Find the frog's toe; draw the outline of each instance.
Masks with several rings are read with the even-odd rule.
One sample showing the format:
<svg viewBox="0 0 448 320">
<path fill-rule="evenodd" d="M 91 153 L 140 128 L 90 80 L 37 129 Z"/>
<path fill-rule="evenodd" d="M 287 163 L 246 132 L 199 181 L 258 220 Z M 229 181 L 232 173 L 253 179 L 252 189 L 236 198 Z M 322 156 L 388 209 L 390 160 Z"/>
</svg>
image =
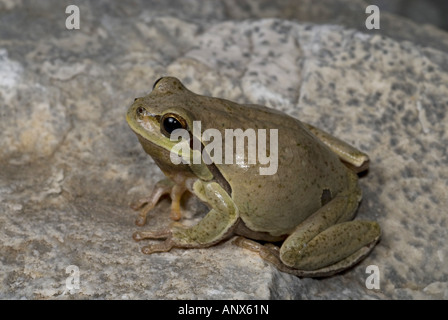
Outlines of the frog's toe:
<svg viewBox="0 0 448 320">
<path fill-rule="evenodd" d="M 141 226 L 145 225 L 147 220 L 147 216 L 149 212 L 153 207 L 148 205 L 143 209 L 141 210 L 135 222 L 136 225 Z"/>
<path fill-rule="evenodd" d="M 268 252 L 269 252 L 278 256 L 279 254 L 279 247 L 269 242 L 263 245 L 253 240 L 245 238 L 241 236 L 239 236 L 234 239 L 233 244 L 245 249 L 262 254 L 263 251 Z"/>
<path fill-rule="evenodd" d="M 163 179 L 157 183 L 150 195 L 146 197 L 140 199 L 134 203 L 129 206 L 134 210 L 141 210 L 137 219 L 136 224 L 140 226 L 144 225 L 146 222 L 146 218 L 148 214 L 156 205 L 163 196 L 169 195 L 173 188 L 173 182 L 167 179 Z"/>
<path fill-rule="evenodd" d="M 148 198 L 141 198 L 143 199 L 138 199 L 136 202 L 132 203 L 131 203 L 130 207 L 135 211 L 139 210 L 140 209 L 147 203 L 148 203 Z"/>
<path fill-rule="evenodd" d="M 139 215 L 136 220 L 135 223 L 138 226 L 142 226 L 146 224 L 146 220 L 147 220 L 146 216 L 141 216 Z"/>
<path fill-rule="evenodd" d="M 255 241 L 239 236 L 232 242 L 236 245 L 242 248 L 247 249 L 251 251 L 256 252 L 260 255 L 261 258 L 277 267 L 279 270 L 284 271 L 283 269 L 287 268 L 280 259 L 279 254 L 279 248 L 273 244 L 267 243 L 263 245 Z"/>
<path fill-rule="evenodd" d="M 171 231 L 168 229 L 161 229 L 163 230 L 149 231 L 138 231 L 133 234 L 133 240 L 138 241 L 146 239 L 165 239 L 171 236 Z"/>
<path fill-rule="evenodd" d="M 170 218 L 175 221 L 176 221 L 180 220 L 181 216 L 181 201 L 182 197 L 185 193 L 187 190 L 187 188 L 184 181 L 184 183 L 177 184 L 173 186 L 170 193 L 170 197 L 172 201 L 171 206 L 171 211 Z"/>
<path fill-rule="evenodd" d="M 150 254 L 158 252 L 165 252 L 169 251 L 173 248 L 174 244 L 170 239 L 168 239 L 160 243 L 148 245 L 143 247 L 141 251 L 145 254 Z"/>
<path fill-rule="evenodd" d="M 177 205 L 172 205 L 170 216 L 170 217 L 172 220 L 176 221 L 180 220 L 181 216 L 180 203 L 174 203 L 174 202 L 172 203 Z"/>
<path fill-rule="evenodd" d="M 245 238 L 241 236 L 237 236 L 233 241 L 233 245 L 234 244 L 242 248 L 247 249 L 254 252 L 260 252 L 260 251 L 263 246 L 259 243 L 249 239 Z"/>
</svg>

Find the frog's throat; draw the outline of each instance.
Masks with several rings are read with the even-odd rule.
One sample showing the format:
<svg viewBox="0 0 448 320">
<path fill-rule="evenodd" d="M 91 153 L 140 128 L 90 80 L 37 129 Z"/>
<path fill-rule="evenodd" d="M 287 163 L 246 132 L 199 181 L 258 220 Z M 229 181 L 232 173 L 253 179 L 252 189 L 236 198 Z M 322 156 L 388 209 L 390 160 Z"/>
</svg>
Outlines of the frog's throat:
<svg viewBox="0 0 448 320">
<path fill-rule="evenodd" d="M 140 143 L 147 154 L 151 156 L 151 157 L 165 174 L 165 175 L 170 176 L 170 172 L 186 170 L 192 171 L 199 179 L 210 181 L 211 180 L 216 181 L 231 197 L 232 191 L 231 187 L 218 168 L 214 163 L 210 164 L 201 163 L 200 165 L 188 165 L 182 164 L 176 165 L 171 162 L 170 155 L 170 151 L 162 144 L 157 143 L 152 140 L 145 137 L 137 131 L 134 131 L 136 134 Z M 203 150 L 204 146 L 201 142 L 201 151 Z M 200 172 L 204 172 L 204 174 L 200 174 Z"/>
</svg>

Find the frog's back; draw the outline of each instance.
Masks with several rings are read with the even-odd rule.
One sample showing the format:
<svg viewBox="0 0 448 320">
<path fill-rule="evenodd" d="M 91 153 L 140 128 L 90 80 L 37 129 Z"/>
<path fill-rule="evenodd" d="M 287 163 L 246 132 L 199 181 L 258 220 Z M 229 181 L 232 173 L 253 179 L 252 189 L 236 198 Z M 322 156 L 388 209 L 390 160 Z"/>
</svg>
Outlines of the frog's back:
<svg viewBox="0 0 448 320">
<path fill-rule="evenodd" d="M 266 155 L 273 152 L 270 148 L 271 139 L 275 139 L 275 133 L 272 129 L 277 130 L 278 141 L 273 141 L 278 147 L 278 157 L 273 157 L 270 163 L 263 165 L 257 164 L 250 165 L 222 164 L 216 165 L 219 170 L 231 188 L 232 197 L 239 209 L 241 218 L 251 230 L 269 233 L 273 235 L 289 234 L 293 228 L 322 206 L 323 198 L 332 197 L 341 191 L 347 186 L 350 173 L 335 154 L 309 131 L 300 121 L 281 112 L 257 105 L 239 105 L 230 102 L 226 115 L 212 119 L 215 123 L 208 123 L 208 128 L 215 126 L 222 129 L 253 129 L 258 132 L 258 129 L 266 129 Z M 259 170 L 269 167 L 272 174 L 262 175 Z"/>
</svg>

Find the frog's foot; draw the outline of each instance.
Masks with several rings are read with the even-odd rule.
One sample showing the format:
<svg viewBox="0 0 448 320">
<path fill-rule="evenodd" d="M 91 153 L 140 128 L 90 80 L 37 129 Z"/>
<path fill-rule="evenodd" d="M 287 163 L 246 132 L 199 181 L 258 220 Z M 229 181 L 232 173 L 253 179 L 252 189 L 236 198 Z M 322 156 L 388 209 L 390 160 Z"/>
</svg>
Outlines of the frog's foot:
<svg viewBox="0 0 448 320">
<path fill-rule="evenodd" d="M 289 267 L 281 262 L 279 252 L 280 252 L 280 248 L 270 243 L 263 245 L 255 241 L 239 236 L 232 242 L 236 245 L 242 248 L 258 253 L 262 259 L 275 266 L 279 270 L 287 273 L 291 273 L 298 276 L 307 276 L 307 271 L 302 271 L 295 269 Z"/>
<path fill-rule="evenodd" d="M 140 212 L 138 217 L 136 220 L 136 224 L 140 226 L 145 225 L 147 218 L 148 213 L 152 210 L 159 201 L 161 197 L 165 195 L 169 195 L 172 201 L 171 206 L 171 213 L 170 215 L 171 219 L 176 221 L 181 218 L 180 205 L 180 201 L 182 196 L 186 190 L 186 186 L 177 184 L 168 179 L 165 179 L 158 182 L 155 187 L 150 196 L 141 199 L 135 204 L 130 207 L 133 209 L 138 210 L 144 207 Z"/>
<path fill-rule="evenodd" d="M 262 259 L 275 266 L 279 271 L 295 275 L 301 277 L 313 277 L 315 278 L 331 276 L 344 270 L 352 266 L 360 261 L 368 255 L 375 245 L 376 241 L 362 248 L 348 257 L 333 265 L 315 270 L 301 270 L 289 267 L 282 262 L 280 258 L 280 248 L 270 243 L 264 245 L 249 239 L 240 236 L 235 239 L 233 243 L 238 246 L 258 253 Z"/>
<path fill-rule="evenodd" d="M 164 239 L 164 241 L 157 243 L 145 246 L 141 249 L 142 253 L 146 254 L 150 254 L 158 252 L 166 252 L 171 250 L 175 244 L 172 240 L 172 234 L 171 230 L 167 228 L 168 229 L 163 229 L 155 231 L 138 231 L 133 234 L 133 239 L 136 241 L 147 239 L 158 239 L 156 240 Z"/>
<path fill-rule="evenodd" d="M 202 228 L 201 223 L 195 226 L 189 228 L 175 222 L 171 227 L 158 230 L 148 231 L 138 231 L 133 234 L 133 240 L 138 241 L 149 239 L 152 240 L 163 240 L 163 241 L 142 247 L 141 251 L 145 254 L 150 254 L 158 252 L 165 252 L 170 251 L 173 247 L 184 248 L 202 248 L 207 247 L 218 241 L 202 241 L 197 237 L 200 237 Z M 212 219 L 214 214 L 212 209 Z"/>
<path fill-rule="evenodd" d="M 155 231 L 150 231 L 136 232 L 133 236 L 134 240 L 139 241 L 145 239 L 165 239 L 160 243 L 144 247 L 142 251 L 146 254 L 150 254 L 156 252 L 165 252 L 174 247 L 181 248 L 202 248 L 211 246 L 227 238 L 231 235 L 238 222 L 238 211 L 233 201 L 224 189 L 217 182 L 205 182 L 201 180 L 196 180 L 193 185 L 192 189 L 199 199 L 204 200 L 212 207 L 205 217 L 195 225 L 187 227 L 175 222 L 168 228 Z"/>
<path fill-rule="evenodd" d="M 262 259 L 275 266 L 280 271 L 293 274 L 297 276 L 301 276 L 306 277 L 308 273 L 307 271 L 303 271 L 291 268 L 281 262 L 279 252 L 280 252 L 280 248 L 270 243 L 263 245 L 255 241 L 239 236 L 232 242 L 236 245 L 242 248 L 258 253 Z"/>
</svg>

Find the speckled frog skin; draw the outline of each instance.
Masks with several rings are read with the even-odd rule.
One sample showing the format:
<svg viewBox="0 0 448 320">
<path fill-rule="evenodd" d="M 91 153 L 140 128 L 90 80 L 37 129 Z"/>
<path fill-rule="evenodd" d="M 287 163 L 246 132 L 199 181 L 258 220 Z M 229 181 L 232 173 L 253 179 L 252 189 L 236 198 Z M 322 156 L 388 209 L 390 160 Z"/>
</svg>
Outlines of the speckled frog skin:
<svg viewBox="0 0 448 320">
<path fill-rule="evenodd" d="M 198 224 L 187 228 L 177 224 L 167 229 L 135 232 L 134 239 L 138 241 L 145 239 L 159 239 L 164 241 L 143 247 L 142 251 L 147 254 L 169 251 L 174 247 L 183 248 L 201 248 L 210 246 L 237 234 L 234 243 L 255 252 L 284 272 L 310 277 L 329 276 L 352 266 L 366 256 L 378 241 L 381 233 L 379 225 L 375 222 L 352 220 L 362 196 L 358 184 L 357 172 L 367 169 L 369 160 L 365 154 L 329 134 L 278 111 L 256 105 L 243 105 L 222 99 L 198 95 L 186 89 L 177 78 L 165 77 L 157 80 L 150 95 L 136 99 L 127 112 L 127 122 L 138 138 L 145 152 L 149 154 L 167 177 L 158 183 L 150 196 L 139 201 L 133 208 L 142 209 L 136 223 L 144 226 L 149 211 L 156 205 L 162 195 L 169 194 L 172 200 L 171 219 L 180 220 L 180 199 L 185 191 L 191 192 L 208 205 L 210 210 Z M 192 139 L 198 139 L 204 148 L 210 142 L 193 135 L 193 121 L 201 121 L 202 131 L 211 128 L 218 129 L 224 138 L 224 129 L 278 129 L 278 169 L 274 175 L 260 175 L 259 170 L 261 164 L 204 164 L 173 164 L 169 155 L 177 141 L 170 141 L 170 134 L 175 128 L 188 130 Z M 283 241 L 280 248 L 270 243 Z M 254 240 L 264 240 L 267 244 L 262 245 Z M 269 150 L 269 138 L 266 144 Z"/>
</svg>

